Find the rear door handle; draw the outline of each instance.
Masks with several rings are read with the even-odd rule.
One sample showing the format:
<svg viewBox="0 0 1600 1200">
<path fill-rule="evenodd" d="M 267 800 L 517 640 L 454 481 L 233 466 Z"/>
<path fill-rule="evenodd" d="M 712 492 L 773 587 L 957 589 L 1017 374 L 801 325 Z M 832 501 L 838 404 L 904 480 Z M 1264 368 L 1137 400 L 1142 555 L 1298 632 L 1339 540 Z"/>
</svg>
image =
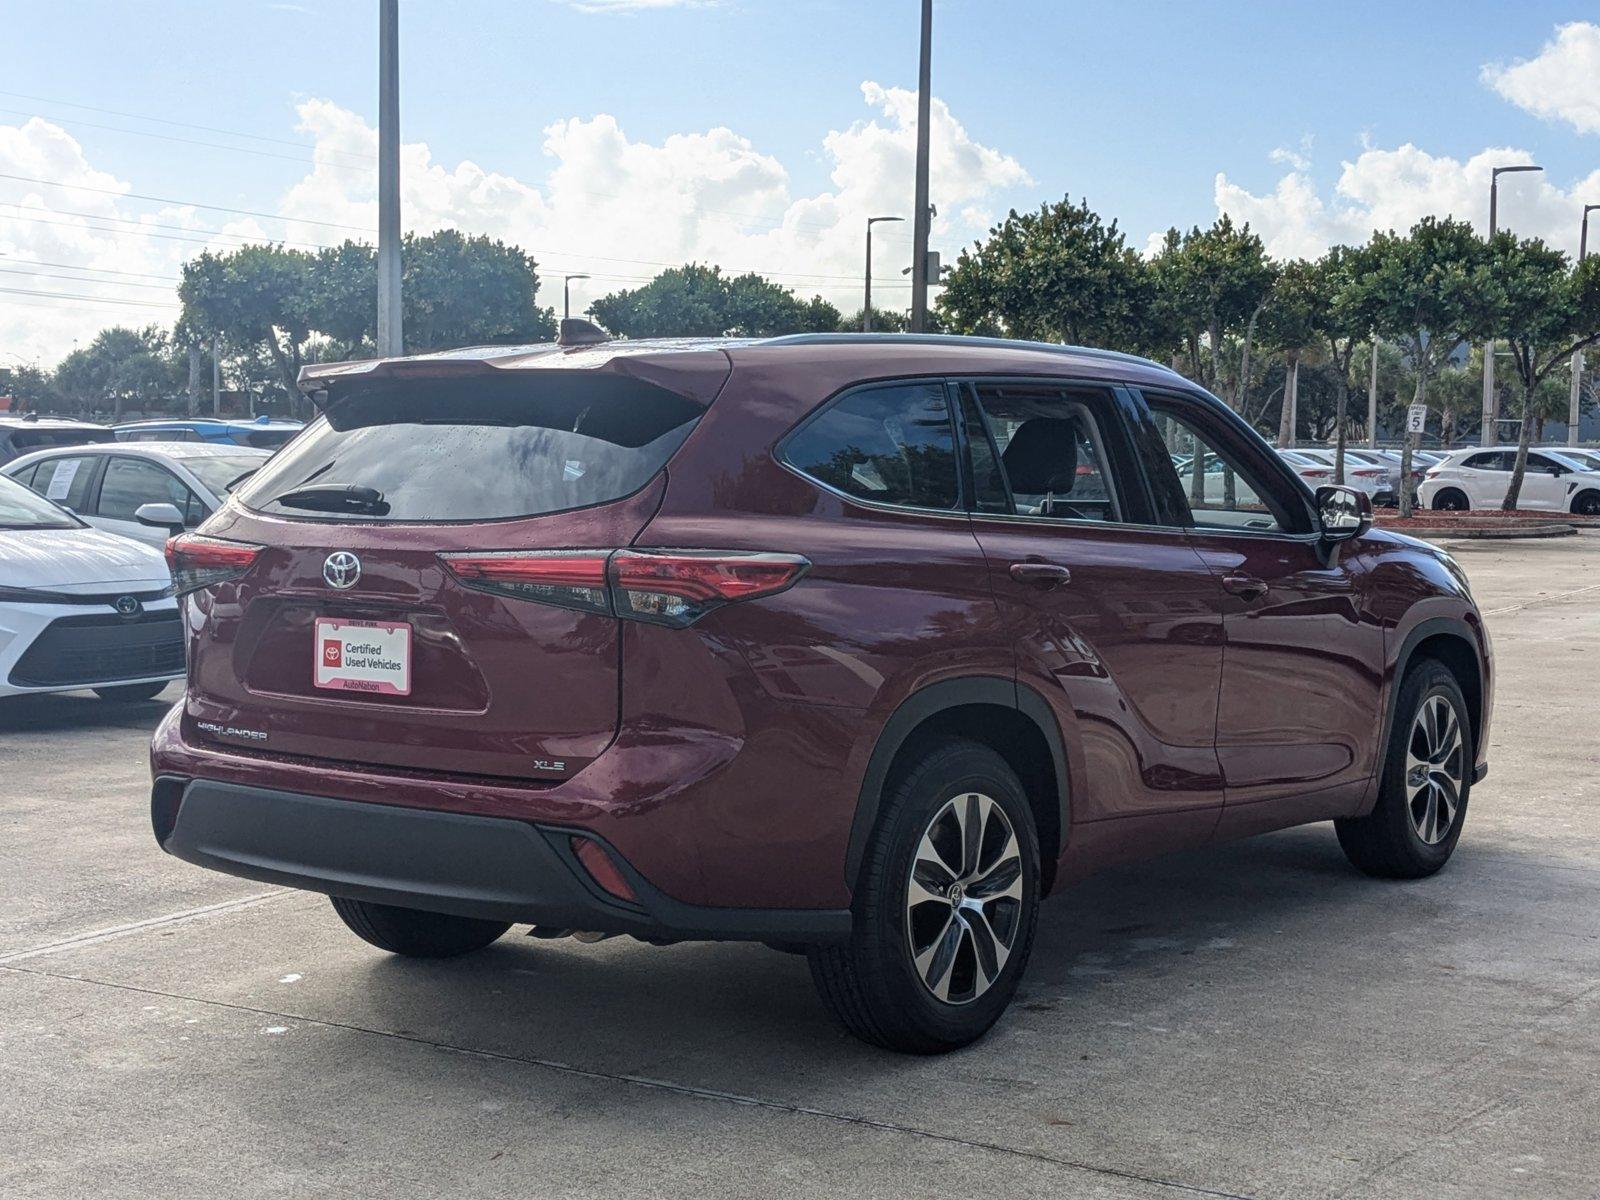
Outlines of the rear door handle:
<svg viewBox="0 0 1600 1200">
<path fill-rule="evenodd" d="M 1256 577 L 1240 574 L 1231 574 L 1223 576 L 1221 583 L 1226 591 L 1246 599 L 1256 599 L 1265 595 L 1269 588 L 1266 582 Z"/>
<path fill-rule="evenodd" d="M 1044 589 L 1054 588 L 1070 582 L 1071 572 L 1066 566 L 1040 561 L 1023 561 L 1011 563 L 1008 574 L 1017 582 Z"/>
</svg>

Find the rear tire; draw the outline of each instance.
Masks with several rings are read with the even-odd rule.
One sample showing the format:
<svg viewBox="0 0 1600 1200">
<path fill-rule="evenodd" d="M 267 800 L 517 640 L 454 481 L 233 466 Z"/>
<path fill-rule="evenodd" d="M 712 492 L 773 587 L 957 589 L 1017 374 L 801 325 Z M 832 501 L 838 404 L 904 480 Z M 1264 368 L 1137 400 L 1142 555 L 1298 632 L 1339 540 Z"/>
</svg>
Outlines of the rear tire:
<svg viewBox="0 0 1600 1200">
<path fill-rule="evenodd" d="M 1439 661 L 1424 658 L 1406 673 L 1397 702 L 1376 804 L 1368 816 L 1334 821 L 1338 840 L 1349 861 L 1360 871 L 1378 878 L 1417 879 L 1436 873 L 1450 859 L 1459 839 L 1467 811 L 1475 759 L 1473 731 L 1463 693 L 1454 675 Z"/>
<path fill-rule="evenodd" d="M 509 929 L 509 923 L 430 912 L 339 897 L 330 897 L 334 909 L 349 929 L 369 943 L 390 953 L 419 958 L 449 958 L 472 952 L 491 944 Z"/>
<path fill-rule="evenodd" d="M 1470 509 L 1470 502 L 1465 493 L 1455 488 L 1443 488 L 1435 495 L 1431 507 L 1437 511 L 1466 511 Z"/>
<path fill-rule="evenodd" d="M 167 687 L 167 680 L 144 683 L 93 688 L 94 693 L 103 700 L 119 703 L 132 703 L 146 701 L 154 698 Z"/>
<path fill-rule="evenodd" d="M 855 895 L 853 930 L 848 944 L 811 947 L 808 957 L 813 979 L 824 1004 L 846 1031 L 870 1044 L 919 1055 L 941 1053 L 972 1043 L 992 1026 L 1011 1001 L 1031 951 L 1039 906 L 1039 848 L 1032 811 L 1016 774 L 997 753 L 977 743 L 961 739 L 931 751 L 886 788 L 876 828 L 867 849 Z"/>
</svg>

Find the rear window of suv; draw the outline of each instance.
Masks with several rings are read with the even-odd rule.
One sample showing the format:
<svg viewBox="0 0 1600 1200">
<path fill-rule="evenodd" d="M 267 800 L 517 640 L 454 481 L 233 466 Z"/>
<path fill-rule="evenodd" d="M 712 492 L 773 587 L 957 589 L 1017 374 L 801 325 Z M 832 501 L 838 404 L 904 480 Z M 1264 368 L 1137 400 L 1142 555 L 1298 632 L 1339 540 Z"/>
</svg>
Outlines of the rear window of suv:
<svg viewBox="0 0 1600 1200">
<path fill-rule="evenodd" d="M 683 442 L 704 410 L 699 404 L 653 384 L 607 376 L 581 376 L 539 372 L 539 377 L 412 381 L 370 386 L 339 400 L 237 490 L 238 501 L 250 509 L 286 516 L 405 522 L 483 521 L 537 515 L 592 506 L 625 497 L 645 485 Z M 336 511 L 318 498 L 352 488 L 364 498 L 361 511 Z"/>
</svg>

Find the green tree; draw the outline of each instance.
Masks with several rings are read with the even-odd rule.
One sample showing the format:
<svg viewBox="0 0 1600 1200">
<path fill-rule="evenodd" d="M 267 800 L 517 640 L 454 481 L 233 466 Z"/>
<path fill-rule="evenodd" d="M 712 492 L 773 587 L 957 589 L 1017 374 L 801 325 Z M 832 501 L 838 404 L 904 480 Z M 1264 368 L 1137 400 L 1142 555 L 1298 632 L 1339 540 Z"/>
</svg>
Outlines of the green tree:
<svg viewBox="0 0 1600 1200">
<path fill-rule="evenodd" d="M 296 380 L 311 332 L 313 256 L 276 245 L 249 245 L 222 255 L 208 251 L 184 264 L 178 291 L 183 308 L 181 322 L 187 327 L 207 335 L 219 335 L 238 347 L 260 347 L 267 353 L 288 396 L 298 396 Z"/>
<path fill-rule="evenodd" d="M 1415 370 L 1414 403 L 1426 404 L 1428 382 L 1469 337 L 1479 337 L 1491 322 L 1493 282 L 1488 277 L 1487 246 L 1465 221 L 1427 217 L 1404 236 L 1391 232 L 1373 234 L 1363 272 L 1351 284 L 1351 301 L 1370 313 L 1377 333 L 1400 341 Z M 1410 486 L 1401 486 L 1400 515 L 1409 516 L 1413 508 Z M 1411 439 L 1404 440 L 1402 478 L 1410 478 Z"/>
<path fill-rule="evenodd" d="M 1241 411 L 1251 374 L 1250 357 L 1259 320 L 1273 288 L 1277 272 L 1258 237 L 1245 225 L 1237 227 L 1225 213 L 1208 229 L 1193 228 L 1185 235 L 1172 228 L 1150 266 L 1156 294 L 1150 323 L 1188 356 L 1188 375 Z"/>
<path fill-rule="evenodd" d="M 13 413 L 53 410 L 61 397 L 52 375 L 36 366 L 28 365 L 19 365 L 15 367 L 0 367 L 0 394 L 10 398 Z"/>
<path fill-rule="evenodd" d="M 1115 221 L 1106 224 L 1086 203 L 1075 204 L 1068 198 L 1022 215 L 1014 210 L 980 242 L 961 253 L 936 304 L 948 329 L 954 333 L 995 334 L 1045 341 L 1129 349 L 1142 348 L 1150 338 L 1147 324 L 1152 306 L 1154 286 L 1147 263 L 1128 246 Z"/>
<path fill-rule="evenodd" d="M 97 410 L 109 404 L 115 420 L 120 420 L 128 404 L 143 408 L 168 404 L 179 386 L 164 331 L 154 325 L 143 329 L 112 327 L 100 331 L 89 345 L 69 353 L 56 370 L 56 385 L 86 410 Z"/>
<path fill-rule="evenodd" d="M 1284 355 L 1286 373 L 1277 440 L 1279 447 L 1292 446 L 1297 436 L 1295 416 L 1301 361 L 1310 353 L 1314 355 L 1320 343 L 1319 314 L 1327 305 L 1322 278 L 1314 266 L 1303 259 L 1284 264 L 1274 283 L 1260 321 L 1260 335 L 1264 343 Z"/>
<path fill-rule="evenodd" d="M 1368 345 L 1375 326 L 1375 311 L 1369 295 L 1359 284 L 1371 264 L 1368 248 L 1355 249 L 1340 245 L 1331 248 L 1314 266 L 1317 290 L 1322 299 L 1314 311 L 1314 324 L 1325 345 L 1335 391 L 1335 482 L 1343 484 L 1346 445 L 1348 434 L 1352 366 L 1359 349 Z"/>
<path fill-rule="evenodd" d="M 1566 255 L 1536 238 L 1520 240 L 1510 233 L 1497 234 L 1489 246 L 1490 272 L 1494 285 L 1493 333 L 1507 342 L 1522 391 L 1522 416 L 1514 468 L 1502 507 L 1507 511 L 1515 510 L 1520 495 L 1532 433 L 1539 412 L 1538 393 L 1541 385 L 1559 368 L 1567 367 L 1574 353 L 1600 340 L 1600 260 L 1587 259 L 1575 269 Z"/>
<path fill-rule="evenodd" d="M 402 249 L 402 299 L 405 342 L 408 352 L 421 352 L 473 344 L 549 341 L 556 333 L 553 310 L 536 306 L 538 279 L 535 261 L 518 248 L 484 236 L 468 237 L 455 230 L 443 230 L 427 236 L 406 235 Z M 360 257 L 351 253 L 331 272 L 336 283 L 325 288 L 344 287 L 346 295 L 366 296 L 375 320 L 375 266 L 372 291 L 350 284 L 351 272 L 366 270 Z M 354 324 L 339 327 L 325 318 L 314 327 L 339 341 L 353 342 Z"/>
<path fill-rule="evenodd" d="M 589 311 L 600 323 L 617 335 L 633 338 L 680 337 L 714 337 L 732 333 L 750 336 L 768 336 L 837 330 L 842 320 L 837 308 L 819 297 L 803 302 L 786 288 L 754 273 L 727 278 L 719 267 L 690 264 L 668 269 L 640 288 L 616 292 L 594 301 Z"/>
</svg>

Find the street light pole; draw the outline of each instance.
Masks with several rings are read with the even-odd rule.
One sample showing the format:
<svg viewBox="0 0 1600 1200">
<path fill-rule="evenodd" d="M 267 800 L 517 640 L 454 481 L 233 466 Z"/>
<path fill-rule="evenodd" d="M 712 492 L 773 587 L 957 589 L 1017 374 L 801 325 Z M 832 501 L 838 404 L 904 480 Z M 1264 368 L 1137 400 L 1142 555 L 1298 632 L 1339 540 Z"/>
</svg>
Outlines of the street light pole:
<svg viewBox="0 0 1600 1200">
<path fill-rule="evenodd" d="M 925 332 L 926 326 L 928 293 L 929 189 L 931 53 L 932 0 L 922 0 L 918 98 L 918 106 L 913 229 L 912 294 L 910 328 L 913 333 Z"/>
<path fill-rule="evenodd" d="M 1494 378 L 1494 360 L 1495 352 L 1493 338 L 1485 341 L 1484 349 L 1481 445 L 1492 446 L 1497 442 L 1496 422 L 1498 414 L 1498 401 Z M 1489 239 L 1493 239 L 1497 231 L 1497 198 L 1498 178 L 1501 173 L 1538 172 L 1544 168 L 1533 165 L 1516 165 L 1492 168 L 1491 175 Z"/>
<path fill-rule="evenodd" d="M 878 217 L 869 217 L 866 222 L 866 240 L 864 290 L 864 304 L 862 320 L 862 332 L 872 332 L 872 300 L 871 295 L 872 273 L 872 228 L 875 223 L 884 222 L 901 222 L 904 218 L 897 216 L 880 216 Z"/>
<path fill-rule="evenodd" d="M 570 283 L 574 280 L 586 280 L 591 277 L 587 274 L 566 274 L 563 280 L 563 319 L 570 318 Z"/>
<path fill-rule="evenodd" d="M 401 231 L 399 179 L 398 14 L 398 0 L 379 0 L 380 17 L 379 110 L 379 200 L 377 348 L 380 356 L 387 357 L 403 355 L 401 291 Z"/>
<path fill-rule="evenodd" d="M 1573 353 L 1571 368 L 1571 388 L 1569 401 L 1568 444 L 1575 447 L 1579 442 L 1579 427 L 1581 419 L 1581 393 L 1584 362 L 1584 351 L 1580 349 Z M 1578 264 L 1582 264 L 1587 252 L 1587 235 L 1590 212 L 1600 210 L 1600 204 L 1588 204 L 1583 207 Z"/>
</svg>

